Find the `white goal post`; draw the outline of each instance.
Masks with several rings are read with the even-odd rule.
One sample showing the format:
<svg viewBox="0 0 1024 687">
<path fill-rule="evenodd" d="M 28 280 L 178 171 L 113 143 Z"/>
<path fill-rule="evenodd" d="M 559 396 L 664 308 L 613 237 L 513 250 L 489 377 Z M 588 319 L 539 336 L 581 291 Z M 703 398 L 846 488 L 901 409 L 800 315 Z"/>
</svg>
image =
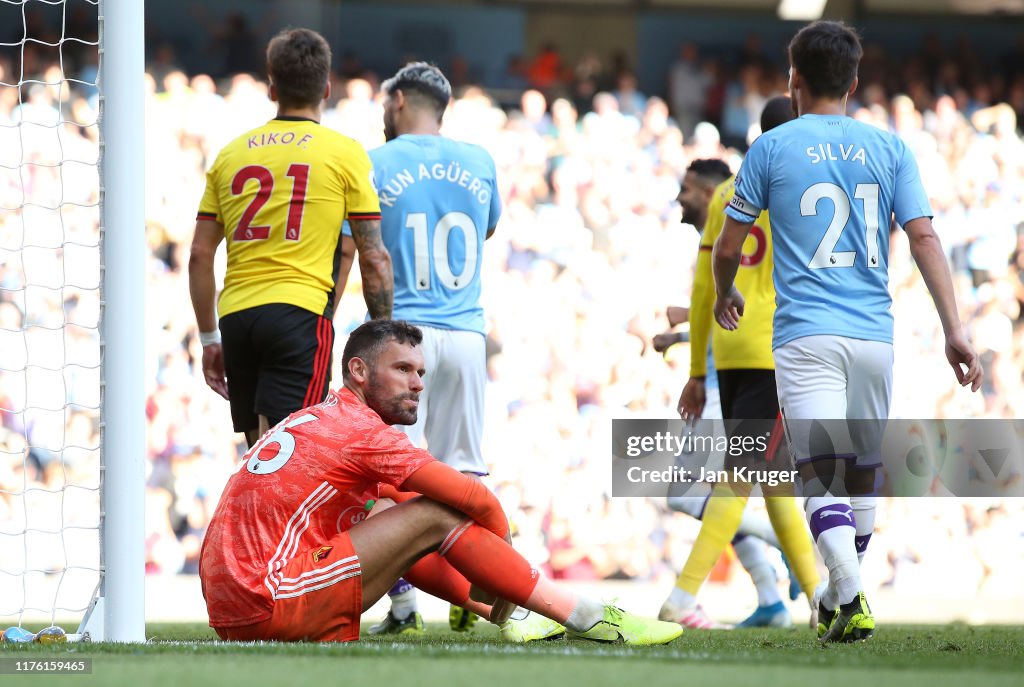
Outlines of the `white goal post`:
<svg viewBox="0 0 1024 687">
<path fill-rule="evenodd" d="M 33 632 L 56 622 L 67 631 L 69 640 L 145 642 L 145 442 L 144 315 L 147 256 L 144 205 L 144 0 L 0 0 L 0 259 L 0 634 L 8 627 L 23 627 Z"/>
<path fill-rule="evenodd" d="M 145 642 L 145 563 L 144 559 L 145 453 L 144 332 L 146 244 L 144 161 L 144 0 L 100 0 L 99 33 L 101 231 L 101 434 L 101 574 L 98 596 L 79 629 L 105 641 Z"/>
</svg>

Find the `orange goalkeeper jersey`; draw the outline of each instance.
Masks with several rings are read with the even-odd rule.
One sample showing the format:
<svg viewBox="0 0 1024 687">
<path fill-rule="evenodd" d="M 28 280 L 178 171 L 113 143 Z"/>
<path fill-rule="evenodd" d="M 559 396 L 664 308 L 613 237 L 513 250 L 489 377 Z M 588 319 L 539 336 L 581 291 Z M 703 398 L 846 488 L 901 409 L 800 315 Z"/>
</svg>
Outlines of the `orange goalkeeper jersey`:
<svg viewBox="0 0 1024 687">
<path fill-rule="evenodd" d="M 306 580 L 283 580 L 282 569 L 294 556 L 323 554 L 326 541 L 366 518 L 372 500 L 379 498 L 380 483 L 400 487 L 409 476 L 436 460 L 427 451 L 414 447 L 402 432 L 384 423 L 378 414 L 356 398 L 350 390 L 332 391 L 324 403 L 293 413 L 249 450 L 235 474 L 229 479 L 204 538 L 200 563 L 202 588 L 212 627 L 239 627 L 269 619 L 275 599 L 323 588 L 354 574 L 344 565 L 328 566 L 325 573 Z"/>
<path fill-rule="evenodd" d="M 227 241 L 227 272 L 218 305 L 219 316 L 268 303 L 288 303 L 330 318 L 334 287 L 340 260 L 341 227 L 345 219 L 380 219 L 380 211 L 369 158 L 360 144 L 307 118 L 280 117 L 242 135 L 223 148 L 207 175 L 206 188 L 197 217 L 222 223 Z"/>
</svg>

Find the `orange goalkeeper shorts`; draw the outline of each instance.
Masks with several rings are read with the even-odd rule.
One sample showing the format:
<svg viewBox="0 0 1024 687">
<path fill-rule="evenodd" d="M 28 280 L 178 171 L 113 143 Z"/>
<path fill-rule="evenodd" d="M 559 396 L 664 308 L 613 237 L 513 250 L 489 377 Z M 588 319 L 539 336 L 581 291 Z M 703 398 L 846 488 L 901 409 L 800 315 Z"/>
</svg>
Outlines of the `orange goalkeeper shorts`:
<svg viewBox="0 0 1024 687">
<path fill-rule="evenodd" d="M 215 628 L 221 639 L 233 641 L 301 641 L 342 642 L 358 640 L 362 605 L 361 568 L 350 538 L 347 532 L 342 532 L 328 541 L 325 545 L 299 553 L 286 564 L 281 573 L 271 618 L 257 624 L 228 628 Z"/>
</svg>

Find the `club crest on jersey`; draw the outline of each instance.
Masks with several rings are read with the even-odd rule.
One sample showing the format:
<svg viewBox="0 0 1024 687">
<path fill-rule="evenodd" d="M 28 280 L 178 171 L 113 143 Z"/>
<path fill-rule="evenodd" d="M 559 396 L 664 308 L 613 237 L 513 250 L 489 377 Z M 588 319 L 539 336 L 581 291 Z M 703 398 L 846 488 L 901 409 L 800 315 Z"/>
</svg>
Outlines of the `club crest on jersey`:
<svg viewBox="0 0 1024 687">
<path fill-rule="evenodd" d="M 321 546 L 312 553 L 312 559 L 315 564 L 326 558 L 334 548 L 331 546 Z"/>
<path fill-rule="evenodd" d="M 351 506 L 343 511 L 338 517 L 336 521 L 337 530 L 339 533 L 346 531 L 351 527 L 367 518 L 369 510 L 361 506 Z"/>
</svg>

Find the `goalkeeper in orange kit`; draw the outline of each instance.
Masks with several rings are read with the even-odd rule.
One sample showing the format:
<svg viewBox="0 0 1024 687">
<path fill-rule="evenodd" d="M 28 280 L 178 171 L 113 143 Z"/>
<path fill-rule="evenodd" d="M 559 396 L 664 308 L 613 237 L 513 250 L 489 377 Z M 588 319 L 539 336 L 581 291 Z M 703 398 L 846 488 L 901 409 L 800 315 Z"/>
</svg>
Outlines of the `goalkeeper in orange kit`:
<svg viewBox="0 0 1024 687">
<path fill-rule="evenodd" d="M 420 329 L 403 321 L 374 320 L 361 325 L 350 336 L 343 355 L 343 389 L 331 392 L 325 401 L 290 415 L 252 447 L 226 487 L 204 539 L 199 572 L 212 626 L 224 640 L 349 641 L 358 639 L 360 616 L 402 576 L 420 588 L 502 625 L 517 604 L 563 626 L 568 635 L 584 639 L 640 645 L 669 643 L 683 632 L 675 623 L 644 619 L 573 592 L 542 576 L 508 544 L 508 522 L 496 498 L 479 482 L 434 459 L 427 451 L 414 447 L 394 425 L 415 423 L 424 371 Z M 387 495 L 400 502 L 388 509 L 374 503 Z"/>
</svg>

